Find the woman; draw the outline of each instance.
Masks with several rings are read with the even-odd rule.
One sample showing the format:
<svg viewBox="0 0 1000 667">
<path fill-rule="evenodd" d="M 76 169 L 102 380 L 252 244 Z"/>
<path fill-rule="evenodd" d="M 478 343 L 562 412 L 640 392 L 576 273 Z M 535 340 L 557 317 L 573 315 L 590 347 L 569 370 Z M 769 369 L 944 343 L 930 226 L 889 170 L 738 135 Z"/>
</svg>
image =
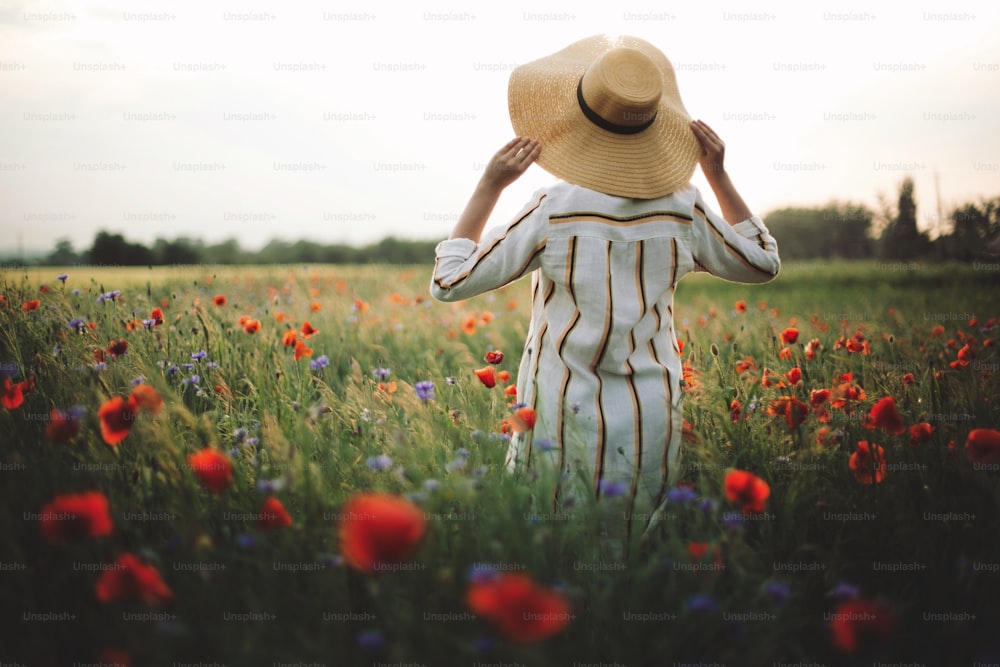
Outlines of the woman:
<svg viewBox="0 0 1000 667">
<path fill-rule="evenodd" d="M 550 461 L 571 478 L 583 473 L 597 496 L 623 492 L 628 497 L 627 519 L 643 518 L 644 529 L 680 473 L 681 415 L 681 363 L 673 322 L 673 293 L 678 281 L 688 272 L 702 270 L 732 281 L 758 283 L 772 280 L 780 266 L 776 243 L 736 190 L 724 167 L 724 144 L 704 122 L 691 120 L 681 102 L 671 64 L 655 46 L 634 37 L 583 39 L 554 54 L 514 69 L 509 84 L 509 106 L 516 137 L 493 156 L 449 239 L 438 244 L 431 293 L 443 301 L 467 299 L 532 273 L 532 317 L 519 368 L 517 396 L 538 413 L 533 430 L 512 437 L 507 459 L 511 469 Z M 562 180 L 536 193 L 515 220 L 479 238 L 501 192 L 535 162 Z M 689 181 L 699 162 L 722 210 L 721 217 L 709 209 Z"/>
</svg>

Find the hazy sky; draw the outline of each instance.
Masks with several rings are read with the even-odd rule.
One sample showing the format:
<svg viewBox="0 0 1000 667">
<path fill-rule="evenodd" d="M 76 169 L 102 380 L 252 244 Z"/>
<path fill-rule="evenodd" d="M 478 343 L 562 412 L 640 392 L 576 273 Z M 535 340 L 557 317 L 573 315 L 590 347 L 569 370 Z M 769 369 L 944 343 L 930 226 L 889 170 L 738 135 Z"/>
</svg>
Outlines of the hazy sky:
<svg viewBox="0 0 1000 667">
<path fill-rule="evenodd" d="M 995 0 L 897 3 L 791 2 L 586 3 L 587 8 L 528 0 L 488 3 L 235 2 L 130 0 L 102 2 L 0 0 L 0 250 L 48 248 L 65 236 L 82 250 L 102 227 L 143 243 L 186 234 L 212 243 L 236 236 L 244 247 L 257 248 L 273 237 L 359 244 L 386 237 L 446 238 L 489 156 L 512 136 L 505 103 L 510 69 L 596 33 L 634 34 L 658 45 L 675 64 L 687 111 L 711 124 L 727 142 L 727 167 L 748 203 L 760 213 L 785 205 L 815 205 L 836 198 L 875 206 L 880 193 L 892 200 L 904 175 L 915 177 L 921 227 L 936 224 L 935 173 L 945 214 L 958 203 L 1000 193 L 1000 6 Z M 505 222 L 550 176 L 536 165 L 504 194 L 491 225 Z"/>
</svg>

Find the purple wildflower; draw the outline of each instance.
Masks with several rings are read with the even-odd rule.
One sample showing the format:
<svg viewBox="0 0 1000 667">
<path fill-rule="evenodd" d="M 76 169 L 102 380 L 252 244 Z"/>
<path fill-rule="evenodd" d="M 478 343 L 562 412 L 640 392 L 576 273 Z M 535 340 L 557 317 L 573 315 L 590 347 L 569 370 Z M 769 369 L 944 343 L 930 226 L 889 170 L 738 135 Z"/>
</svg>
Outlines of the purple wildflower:
<svg viewBox="0 0 1000 667">
<path fill-rule="evenodd" d="M 64 284 L 68 277 L 68 276 L 69 275 L 64 273 L 57 276 L 57 280 L 58 280 Z"/>
<path fill-rule="evenodd" d="M 205 350 L 201 350 L 190 355 L 191 360 L 196 361 L 200 361 L 207 356 L 207 352 Z"/>
<path fill-rule="evenodd" d="M 393 463 L 391 458 L 385 454 L 381 454 L 377 456 L 368 458 L 367 465 L 370 469 L 377 471 L 383 471 L 389 469 Z"/>
<path fill-rule="evenodd" d="M 600 492 L 607 498 L 623 496 L 626 492 L 626 485 L 624 481 L 615 481 L 606 479 L 602 479 L 598 485 Z"/>
<path fill-rule="evenodd" d="M 391 373 L 391 369 L 387 368 L 374 368 L 373 371 L 373 375 L 377 380 L 383 381 L 388 378 Z"/>
<path fill-rule="evenodd" d="M 710 612 L 715 610 L 718 606 L 717 602 L 709 594 L 697 594 L 687 599 L 685 603 L 686 610 L 694 612 Z"/>
<path fill-rule="evenodd" d="M 377 630 L 365 630 L 357 635 L 357 645 L 363 649 L 375 651 L 383 648 L 385 643 L 385 638 L 381 631 Z"/>
<path fill-rule="evenodd" d="M 434 382 L 427 380 L 421 381 L 414 384 L 414 388 L 420 400 L 426 402 L 435 398 L 434 387 Z"/>
<path fill-rule="evenodd" d="M 329 360 L 328 356 L 324 354 L 310 361 L 310 368 L 315 371 L 320 370 L 324 368 L 329 364 Z"/>
<path fill-rule="evenodd" d="M 697 494 L 692 488 L 685 486 L 679 486 L 669 490 L 667 494 L 667 501 L 672 503 L 685 504 L 692 502 L 697 498 Z"/>
</svg>

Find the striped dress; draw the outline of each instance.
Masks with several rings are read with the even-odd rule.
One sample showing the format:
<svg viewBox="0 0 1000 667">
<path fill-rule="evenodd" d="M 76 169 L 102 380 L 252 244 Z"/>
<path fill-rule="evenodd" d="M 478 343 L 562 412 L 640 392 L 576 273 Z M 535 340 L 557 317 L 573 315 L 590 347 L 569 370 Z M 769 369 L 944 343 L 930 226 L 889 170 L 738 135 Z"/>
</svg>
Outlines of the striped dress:
<svg viewBox="0 0 1000 667">
<path fill-rule="evenodd" d="M 468 239 L 449 239 L 438 244 L 430 293 L 441 301 L 461 300 L 498 288 L 531 272 L 533 310 L 517 378 L 517 399 L 537 410 L 537 420 L 532 432 L 516 434 L 510 443 L 507 459 L 510 468 L 552 464 L 573 478 L 588 479 L 589 492 L 600 495 L 612 488 L 628 495 L 630 515 L 646 516 L 662 503 L 666 490 L 679 479 L 681 451 L 681 362 L 673 321 L 673 294 L 679 280 L 690 271 L 705 271 L 731 281 L 754 283 L 768 282 L 777 274 L 780 264 L 775 240 L 756 216 L 732 226 L 708 208 L 694 185 L 654 200 L 620 198 L 561 182 L 539 191 L 509 224 L 488 231 L 479 245 Z"/>
</svg>

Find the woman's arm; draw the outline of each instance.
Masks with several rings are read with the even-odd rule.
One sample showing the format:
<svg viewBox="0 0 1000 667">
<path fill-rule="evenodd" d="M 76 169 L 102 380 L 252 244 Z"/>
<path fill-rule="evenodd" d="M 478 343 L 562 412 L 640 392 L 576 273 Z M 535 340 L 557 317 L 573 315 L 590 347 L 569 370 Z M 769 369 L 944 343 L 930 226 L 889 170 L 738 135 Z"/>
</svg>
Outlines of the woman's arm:
<svg viewBox="0 0 1000 667">
<path fill-rule="evenodd" d="M 691 127 L 702 146 L 702 152 L 700 163 L 703 172 L 718 201 L 724 220 L 733 225 L 752 217 L 753 213 L 745 203 L 733 184 L 724 166 L 725 144 L 711 128 L 701 120 L 691 122 Z"/>
<path fill-rule="evenodd" d="M 524 173 L 527 168 L 538 159 L 541 148 L 537 141 L 524 137 L 519 137 L 510 141 L 493 156 L 485 168 L 484 173 L 451 234 L 450 239 L 466 238 L 478 243 L 486 223 L 502 191 Z"/>
</svg>

